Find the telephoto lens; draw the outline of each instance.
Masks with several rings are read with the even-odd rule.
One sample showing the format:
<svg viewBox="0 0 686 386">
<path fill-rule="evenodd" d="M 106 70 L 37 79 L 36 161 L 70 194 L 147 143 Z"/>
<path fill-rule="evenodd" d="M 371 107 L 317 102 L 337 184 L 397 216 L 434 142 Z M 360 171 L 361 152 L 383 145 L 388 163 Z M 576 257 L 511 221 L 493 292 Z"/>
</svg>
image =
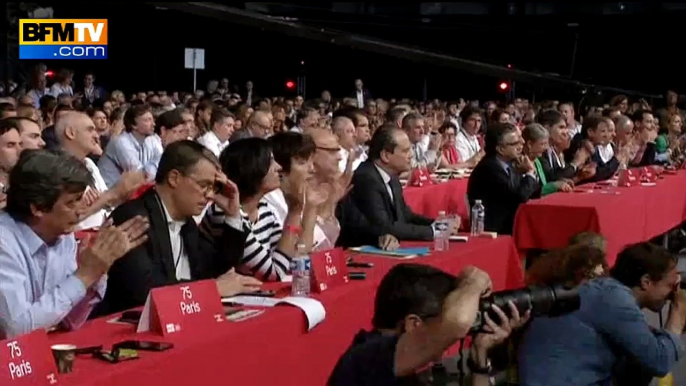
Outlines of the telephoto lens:
<svg viewBox="0 0 686 386">
<path fill-rule="evenodd" d="M 562 286 L 548 287 L 543 287 L 531 286 L 531 287 L 495 292 L 488 297 L 481 300 L 476 320 L 472 328 L 471 332 L 482 332 L 485 325 L 485 320 L 484 315 L 487 314 L 496 324 L 500 324 L 500 318 L 491 307 L 496 304 L 508 317 L 512 317 L 508 301 L 512 302 L 522 317 L 527 310 L 531 310 L 531 316 L 559 316 L 573 312 L 579 309 L 580 305 L 580 299 L 577 287 L 573 288 L 566 288 Z"/>
</svg>

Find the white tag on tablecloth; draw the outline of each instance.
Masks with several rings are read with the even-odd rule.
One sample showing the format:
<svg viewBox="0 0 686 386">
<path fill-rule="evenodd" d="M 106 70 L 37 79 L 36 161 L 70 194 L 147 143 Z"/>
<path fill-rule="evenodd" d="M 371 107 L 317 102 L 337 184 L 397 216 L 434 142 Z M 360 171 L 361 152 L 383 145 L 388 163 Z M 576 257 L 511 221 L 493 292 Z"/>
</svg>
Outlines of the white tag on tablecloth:
<svg viewBox="0 0 686 386">
<path fill-rule="evenodd" d="M 250 296 L 241 296 L 222 298 L 222 304 L 237 304 L 247 306 L 268 307 L 272 307 L 279 304 L 288 304 L 300 308 L 306 315 L 308 322 L 308 331 L 320 323 L 325 319 L 326 313 L 324 306 L 318 300 L 306 297 L 295 297 L 291 296 L 279 299 L 266 297 Z"/>
<path fill-rule="evenodd" d="M 150 330 L 150 322 L 151 302 L 152 302 L 150 293 L 148 295 L 144 307 L 141 314 L 141 317 L 138 324 L 136 332 L 146 332 Z"/>
</svg>

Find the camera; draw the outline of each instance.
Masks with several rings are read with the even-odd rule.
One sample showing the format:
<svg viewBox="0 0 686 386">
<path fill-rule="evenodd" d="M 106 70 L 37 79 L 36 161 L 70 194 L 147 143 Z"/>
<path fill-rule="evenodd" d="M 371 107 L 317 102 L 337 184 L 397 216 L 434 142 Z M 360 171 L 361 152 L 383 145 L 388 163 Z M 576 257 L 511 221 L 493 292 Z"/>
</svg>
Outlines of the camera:
<svg viewBox="0 0 686 386">
<path fill-rule="evenodd" d="M 503 312 L 506 316 L 511 317 L 511 313 L 510 308 L 507 303 L 511 301 L 522 316 L 527 310 L 531 310 L 531 316 L 561 316 L 575 311 L 580 308 L 580 297 L 577 287 L 569 288 L 562 286 L 546 287 L 532 286 L 530 287 L 496 292 L 485 298 L 480 301 L 479 310 L 476 320 L 470 332 L 482 332 L 485 325 L 485 317 L 486 313 L 496 324 L 500 324 L 500 318 L 492 308 L 493 305 L 497 305 Z"/>
</svg>

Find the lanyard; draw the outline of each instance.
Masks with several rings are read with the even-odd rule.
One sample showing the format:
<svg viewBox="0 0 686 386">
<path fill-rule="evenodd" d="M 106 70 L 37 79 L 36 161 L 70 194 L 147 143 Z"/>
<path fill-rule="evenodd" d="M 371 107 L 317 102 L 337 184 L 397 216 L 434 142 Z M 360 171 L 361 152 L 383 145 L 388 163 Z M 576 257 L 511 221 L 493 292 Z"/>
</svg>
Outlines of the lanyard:
<svg viewBox="0 0 686 386">
<path fill-rule="evenodd" d="M 176 275 L 176 271 L 178 270 L 178 266 L 183 255 L 184 251 L 184 242 L 181 236 L 181 232 L 179 231 L 180 246 L 178 256 L 172 255 L 175 271 L 175 277 Z M 169 224 L 170 222 L 167 216 L 166 211 L 163 206 L 158 194 L 155 191 L 155 197 L 156 201 L 164 219 L 167 226 L 167 232 L 169 232 Z M 171 244 L 172 240 L 170 234 L 170 250 L 172 246 Z"/>
<path fill-rule="evenodd" d="M 466 132 L 463 129 L 459 131 L 463 134 L 463 135 L 467 141 L 467 143 L 471 152 L 472 152 L 471 156 L 478 153 L 479 152 L 478 145 L 478 141 L 475 147 L 475 145 Z"/>
</svg>

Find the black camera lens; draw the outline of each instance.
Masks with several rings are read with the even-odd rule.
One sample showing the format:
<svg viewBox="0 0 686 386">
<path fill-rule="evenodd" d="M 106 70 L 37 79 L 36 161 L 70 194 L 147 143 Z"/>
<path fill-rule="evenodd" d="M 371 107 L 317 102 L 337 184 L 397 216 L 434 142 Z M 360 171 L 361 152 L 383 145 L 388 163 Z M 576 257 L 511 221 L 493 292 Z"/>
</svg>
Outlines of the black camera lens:
<svg viewBox="0 0 686 386">
<path fill-rule="evenodd" d="M 500 319 L 498 315 L 492 308 L 493 305 L 497 305 L 507 317 L 512 317 L 510 309 L 507 303 L 511 301 L 522 316 L 529 309 L 532 316 L 561 316 L 578 310 L 580 306 L 580 298 L 577 288 L 566 288 L 561 286 L 551 287 L 537 287 L 533 286 L 519 289 L 496 292 L 490 296 L 481 300 L 476 321 L 472 328 L 472 332 L 482 332 L 485 325 L 485 317 L 486 313 L 496 324 L 500 324 Z"/>
</svg>

